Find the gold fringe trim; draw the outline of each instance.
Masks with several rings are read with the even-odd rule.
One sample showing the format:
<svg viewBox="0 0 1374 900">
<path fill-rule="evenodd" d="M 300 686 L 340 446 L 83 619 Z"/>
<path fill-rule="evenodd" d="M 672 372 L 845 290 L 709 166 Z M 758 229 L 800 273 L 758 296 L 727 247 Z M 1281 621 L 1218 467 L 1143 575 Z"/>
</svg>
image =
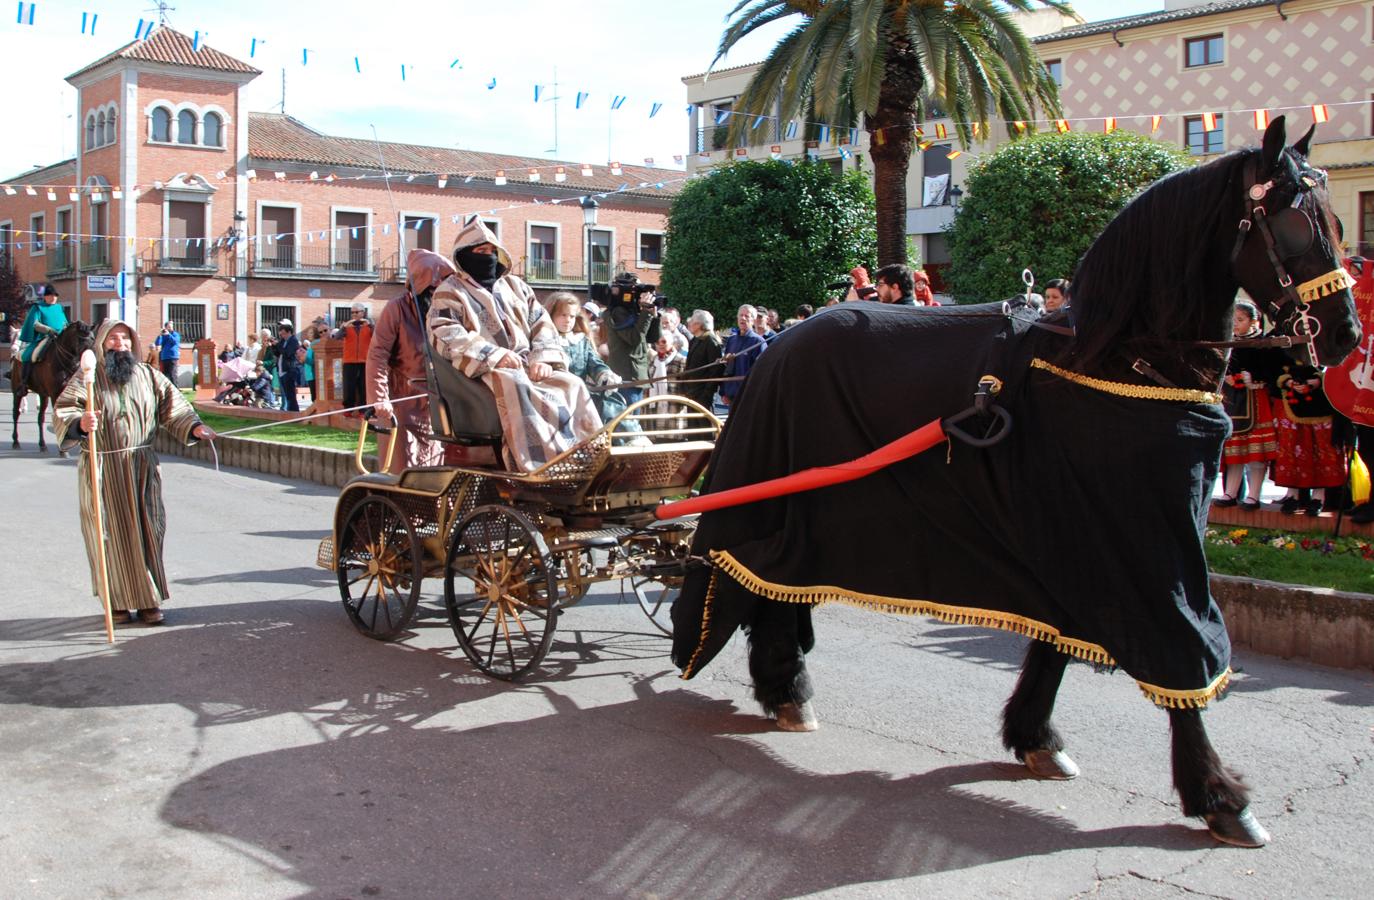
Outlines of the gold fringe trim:
<svg viewBox="0 0 1374 900">
<path fill-rule="evenodd" d="M 716 594 L 716 586 L 719 575 L 719 568 L 712 568 L 704 603 L 700 637 L 699 642 L 681 676 L 684 681 L 695 675 L 697 661 L 705 646 L 710 632 L 710 623 L 711 613 Z"/>
<path fill-rule="evenodd" d="M 1194 389 L 1129 384 L 1096 378 L 1061 368 L 1041 358 L 1032 358 L 1031 367 L 1044 370 L 1074 383 L 1110 394 L 1136 399 L 1147 399 L 1195 403 L 1218 404 L 1222 403 L 1222 394 Z"/>
<path fill-rule="evenodd" d="M 1355 281 L 1344 268 L 1337 268 L 1331 272 L 1298 285 L 1296 289 L 1300 300 L 1304 303 L 1310 303 L 1325 296 L 1336 293 L 1342 290 L 1354 287 Z"/>
<path fill-rule="evenodd" d="M 713 550 L 709 553 L 715 568 L 707 595 L 701 640 L 683 677 L 689 677 L 706 642 L 711 607 L 715 594 L 715 580 L 722 571 L 749 591 L 774 601 L 816 605 L 832 602 L 880 612 L 925 615 L 947 623 L 1001 629 L 1049 643 L 1062 653 L 1094 664 L 1114 667 L 1119 665 L 1102 646 L 1063 636 L 1056 628 L 1032 619 L 1003 612 L 862 593 L 833 586 L 794 587 L 768 582 L 759 578 L 726 550 Z M 1230 668 L 1202 690 L 1174 690 L 1136 681 L 1145 696 L 1158 706 L 1169 708 L 1201 708 L 1225 689 L 1231 673 Z"/>
</svg>

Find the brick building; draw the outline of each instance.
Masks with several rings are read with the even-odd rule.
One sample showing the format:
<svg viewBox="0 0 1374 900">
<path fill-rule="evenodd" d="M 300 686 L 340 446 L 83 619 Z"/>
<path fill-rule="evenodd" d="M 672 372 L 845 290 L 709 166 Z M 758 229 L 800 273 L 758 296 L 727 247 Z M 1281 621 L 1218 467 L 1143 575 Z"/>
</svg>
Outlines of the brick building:
<svg viewBox="0 0 1374 900">
<path fill-rule="evenodd" d="M 662 260 L 666 213 L 684 173 L 647 167 L 585 164 L 321 135 L 291 116 L 250 112 L 241 106 L 240 89 L 261 73 L 245 63 L 164 27 L 145 40 L 135 41 L 68 76 L 78 95 L 79 148 L 76 157 L 0 182 L 0 260 L 11 261 L 26 283 L 54 282 L 70 315 L 90 322 L 122 314 L 148 339 L 170 318 L 188 343 L 205 336 L 225 345 L 284 317 L 300 326 L 361 301 L 374 311 L 402 291 L 404 250 L 425 247 L 448 255 L 452 239 L 468 216 L 481 213 L 509 250 L 519 273 L 542 295 L 556 288 L 585 292 L 588 284 L 627 270 L 652 283 Z M 580 200 L 594 193 L 598 207 L 595 227 L 586 228 Z"/>
<path fill-rule="evenodd" d="M 1136 130 L 1181 145 L 1204 162 L 1219 153 L 1257 144 L 1262 131 L 1255 128 L 1253 109 L 1286 113 L 1294 140 L 1314 121 L 1311 105 L 1324 104 L 1329 120 L 1317 127 L 1312 161 L 1328 170 L 1333 208 L 1343 221 L 1349 250 L 1374 257 L 1374 4 L 1368 0 L 1164 0 L 1160 11 L 1087 23 L 1047 9 L 1013 15 L 1060 86 L 1062 110 L 1074 130 L 1103 130 L 1106 117 L 1114 117 L 1118 128 Z M 960 154 L 950 118 L 934 118 L 922 124 L 926 139 L 908 171 L 906 232 L 914 238 L 922 260 L 936 277 L 949 258 L 943 232 L 953 220 L 960 186 L 973 160 L 1008 140 L 1006 124 L 995 123 L 986 139 Z M 731 114 L 735 100 L 758 67 L 756 63 L 683 78 L 692 112 L 688 124 L 689 172 L 737 158 L 718 119 Z M 815 124 L 775 121 L 750 131 L 746 153 L 753 158 L 766 157 L 775 146 L 781 158 L 798 158 L 808 151 L 838 168 L 871 170 L 866 131 L 849 141 L 850 129 L 831 129 L 830 140 L 819 140 Z M 943 180 L 946 190 L 927 190 L 928 178 Z M 1155 115 L 1162 116 L 1157 130 L 1151 131 Z"/>
</svg>

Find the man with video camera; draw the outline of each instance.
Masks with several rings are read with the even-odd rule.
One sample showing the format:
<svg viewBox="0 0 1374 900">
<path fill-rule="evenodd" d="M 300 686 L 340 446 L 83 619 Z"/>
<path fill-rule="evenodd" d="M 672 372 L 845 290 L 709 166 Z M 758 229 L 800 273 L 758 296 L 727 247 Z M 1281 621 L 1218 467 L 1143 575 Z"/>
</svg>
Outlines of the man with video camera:
<svg viewBox="0 0 1374 900">
<path fill-rule="evenodd" d="M 640 283 L 634 273 L 621 273 L 609 284 L 592 285 L 592 299 L 604 307 L 601 331 L 609 352 L 608 366 L 623 380 L 630 382 L 643 381 L 649 377 L 651 358 L 649 347 L 657 343 L 661 332 L 660 319 L 654 285 Z M 619 391 L 630 405 L 642 398 L 645 392 L 644 385 L 620 386 Z"/>
</svg>

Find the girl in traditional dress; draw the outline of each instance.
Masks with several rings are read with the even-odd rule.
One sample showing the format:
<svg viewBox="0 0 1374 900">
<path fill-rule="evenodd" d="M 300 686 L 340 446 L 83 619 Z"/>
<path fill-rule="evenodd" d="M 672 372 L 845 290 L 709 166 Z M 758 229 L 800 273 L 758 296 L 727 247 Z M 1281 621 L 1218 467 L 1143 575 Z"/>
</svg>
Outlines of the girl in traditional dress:
<svg viewBox="0 0 1374 900">
<path fill-rule="evenodd" d="M 1260 504 L 1261 488 L 1270 464 L 1278 455 L 1278 442 L 1274 415 L 1260 360 L 1253 351 L 1237 350 L 1233 352 L 1223 388 L 1226 410 L 1232 421 L 1232 435 L 1223 446 L 1224 479 L 1223 486 L 1224 495 L 1212 504 L 1218 507 L 1237 506 L 1248 511 L 1257 510 Z M 1238 299 L 1234 311 L 1233 326 L 1235 339 L 1255 338 L 1260 334 L 1259 312 L 1252 303 Z"/>
<path fill-rule="evenodd" d="M 1278 435 L 1278 455 L 1275 462 L 1273 480 L 1277 485 L 1289 488 L 1280 510 L 1288 514 L 1304 512 L 1311 517 L 1321 513 L 1327 488 L 1338 488 L 1346 483 L 1347 475 L 1345 454 L 1341 444 L 1334 436 L 1335 413 L 1322 388 L 1322 376 L 1319 370 L 1307 365 L 1289 364 L 1276 382 L 1281 402 L 1281 412 L 1276 419 Z"/>
</svg>

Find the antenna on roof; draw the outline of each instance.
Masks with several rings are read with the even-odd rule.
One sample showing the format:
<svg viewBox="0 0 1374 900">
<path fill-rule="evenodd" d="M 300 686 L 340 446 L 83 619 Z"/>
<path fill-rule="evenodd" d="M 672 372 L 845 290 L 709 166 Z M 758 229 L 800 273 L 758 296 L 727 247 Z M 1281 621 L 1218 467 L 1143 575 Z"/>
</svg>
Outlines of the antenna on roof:
<svg viewBox="0 0 1374 900">
<path fill-rule="evenodd" d="M 558 78 L 556 65 L 553 70 L 553 95 L 551 99 L 553 104 L 553 135 L 554 137 L 553 146 L 549 152 L 557 154 L 559 149 L 559 115 L 558 117 L 560 99 Z"/>
<path fill-rule="evenodd" d="M 279 104 L 280 111 L 284 116 L 285 112 L 286 79 L 286 71 L 284 67 L 281 70 L 281 98 Z"/>
<path fill-rule="evenodd" d="M 158 12 L 158 23 L 160 27 L 168 25 L 168 13 L 177 9 L 164 0 L 156 0 L 156 4 L 155 9 L 145 10 L 147 12 Z"/>
</svg>

